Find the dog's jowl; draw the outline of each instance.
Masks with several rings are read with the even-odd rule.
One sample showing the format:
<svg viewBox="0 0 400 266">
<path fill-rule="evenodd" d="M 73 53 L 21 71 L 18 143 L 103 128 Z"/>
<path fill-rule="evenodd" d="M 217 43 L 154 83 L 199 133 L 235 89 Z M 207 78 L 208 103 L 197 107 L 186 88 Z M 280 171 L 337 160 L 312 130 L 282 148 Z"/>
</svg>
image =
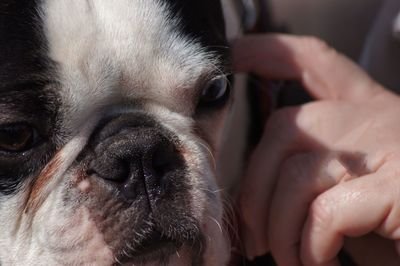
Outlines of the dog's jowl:
<svg viewBox="0 0 400 266">
<path fill-rule="evenodd" d="M 0 256 L 0 265 L 225 265 L 228 259 L 229 243 L 221 225 L 223 212 L 217 186 L 214 158 L 219 151 L 224 123 L 231 104 L 231 90 L 227 77 L 229 73 L 229 62 L 221 4 L 214 0 L 3 0 L 0 4 Z"/>
</svg>

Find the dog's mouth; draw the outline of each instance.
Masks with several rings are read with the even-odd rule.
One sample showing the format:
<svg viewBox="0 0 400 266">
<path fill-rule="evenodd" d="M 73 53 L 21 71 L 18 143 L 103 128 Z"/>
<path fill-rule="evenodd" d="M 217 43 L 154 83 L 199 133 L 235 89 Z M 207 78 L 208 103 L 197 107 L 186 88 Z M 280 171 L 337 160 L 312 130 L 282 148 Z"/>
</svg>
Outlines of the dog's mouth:
<svg viewBox="0 0 400 266">
<path fill-rule="evenodd" d="M 122 264 L 133 263 L 143 264 L 154 261 L 157 261 L 163 264 L 167 263 L 171 255 L 177 253 L 184 243 L 179 240 L 171 238 L 156 230 L 149 233 L 143 238 L 139 241 L 127 246 L 120 257 L 116 259 Z"/>
</svg>

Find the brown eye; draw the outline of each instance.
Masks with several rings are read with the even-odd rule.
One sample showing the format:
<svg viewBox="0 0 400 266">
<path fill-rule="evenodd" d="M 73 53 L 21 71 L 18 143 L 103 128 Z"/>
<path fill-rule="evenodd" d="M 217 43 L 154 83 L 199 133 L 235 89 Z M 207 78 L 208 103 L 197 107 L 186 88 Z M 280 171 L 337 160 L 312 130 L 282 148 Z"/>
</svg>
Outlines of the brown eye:
<svg viewBox="0 0 400 266">
<path fill-rule="evenodd" d="M 203 91 L 201 95 L 200 102 L 200 107 L 216 107 L 221 105 L 225 103 L 229 98 L 230 94 L 230 90 L 227 78 L 225 76 L 221 76 L 210 81 L 206 88 Z"/>
<path fill-rule="evenodd" d="M 0 126 L 0 151 L 11 152 L 22 152 L 28 150 L 32 146 L 34 139 L 34 132 L 33 128 L 27 125 L 23 124 L 10 124 L 12 125 Z"/>
</svg>

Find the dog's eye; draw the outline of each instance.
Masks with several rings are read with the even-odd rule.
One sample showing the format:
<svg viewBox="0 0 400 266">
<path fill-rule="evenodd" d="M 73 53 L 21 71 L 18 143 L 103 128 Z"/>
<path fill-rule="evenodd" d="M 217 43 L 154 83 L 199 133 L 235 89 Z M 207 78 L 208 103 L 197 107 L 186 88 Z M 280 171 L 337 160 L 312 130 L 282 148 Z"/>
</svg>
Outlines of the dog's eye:
<svg viewBox="0 0 400 266">
<path fill-rule="evenodd" d="M 0 151 L 11 152 L 22 152 L 27 150 L 33 145 L 35 136 L 35 132 L 33 128 L 27 125 L 23 124 L 12 124 L 10 125 L 0 126 Z"/>
<path fill-rule="evenodd" d="M 199 105 L 201 106 L 199 107 L 212 107 L 221 105 L 225 103 L 229 98 L 230 94 L 230 90 L 227 78 L 225 76 L 221 76 L 210 81 L 207 86 L 202 92 Z"/>
</svg>

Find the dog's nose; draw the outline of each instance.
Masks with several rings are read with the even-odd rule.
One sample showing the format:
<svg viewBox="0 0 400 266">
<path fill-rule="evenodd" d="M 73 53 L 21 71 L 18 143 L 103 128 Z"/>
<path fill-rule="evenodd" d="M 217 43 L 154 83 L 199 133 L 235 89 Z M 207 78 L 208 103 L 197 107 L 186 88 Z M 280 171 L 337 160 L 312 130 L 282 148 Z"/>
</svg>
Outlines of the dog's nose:
<svg viewBox="0 0 400 266">
<path fill-rule="evenodd" d="M 101 140 L 94 148 L 94 159 L 89 163 L 88 174 L 97 176 L 106 181 L 117 189 L 126 200 L 131 201 L 146 195 L 151 204 L 155 203 L 167 189 L 171 176 L 178 171 L 182 171 L 183 165 L 183 161 L 174 142 L 160 130 L 154 127 L 130 126 L 126 127 L 122 126 L 112 134 L 106 134 L 106 138 Z"/>
</svg>

